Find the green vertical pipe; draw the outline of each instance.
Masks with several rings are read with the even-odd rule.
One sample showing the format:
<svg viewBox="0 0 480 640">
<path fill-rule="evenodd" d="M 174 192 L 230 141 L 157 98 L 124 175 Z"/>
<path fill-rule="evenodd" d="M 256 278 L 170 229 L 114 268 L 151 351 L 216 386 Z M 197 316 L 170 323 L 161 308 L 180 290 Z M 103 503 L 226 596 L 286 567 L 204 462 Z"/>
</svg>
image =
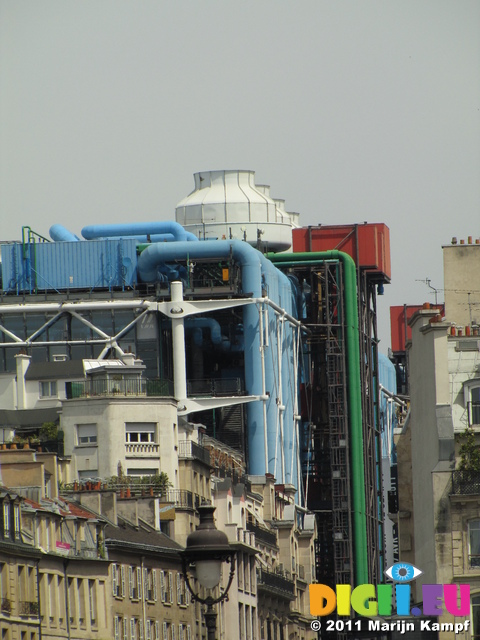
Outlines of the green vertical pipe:
<svg viewBox="0 0 480 640">
<path fill-rule="evenodd" d="M 335 250 L 320 252 L 307 252 L 274 254 L 270 253 L 266 255 L 276 266 L 298 266 L 298 263 L 316 264 L 329 260 L 340 260 L 344 267 L 344 288 L 346 337 L 347 341 L 348 399 L 348 409 L 350 428 L 353 507 L 354 545 L 355 555 L 355 575 L 356 585 L 368 583 L 368 564 L 366 514 L 364 462 L 360 362 L 359 335 L 359 321 L 358 316 L 356 270 L 355 264 L 351 256 L 343 252 Z"/>
</svg>

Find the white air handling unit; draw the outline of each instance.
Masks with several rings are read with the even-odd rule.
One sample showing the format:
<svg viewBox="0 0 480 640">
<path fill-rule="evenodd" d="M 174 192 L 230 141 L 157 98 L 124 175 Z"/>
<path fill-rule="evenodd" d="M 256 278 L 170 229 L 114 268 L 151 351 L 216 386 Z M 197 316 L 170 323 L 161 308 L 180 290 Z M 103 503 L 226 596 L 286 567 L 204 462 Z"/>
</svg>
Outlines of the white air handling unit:
<svg viewBox="0 0 480 640">
<path fill-rule="evenodd" d="M 265 185 L 255 185 L 255 171 L 223 170 L 216 171 L 194 173 L 195 189 L 176 206 L 176 221 L 200 240 L 231 239 L 245 240 L 254 247 L 259 243 L 270 251 L 286 251 L 292 246 L 292 229 L 297 226 L 298 214 L 286 212 L 282 200 L 273 200 L 269 194 L 270 188 Z"/>
</svg>

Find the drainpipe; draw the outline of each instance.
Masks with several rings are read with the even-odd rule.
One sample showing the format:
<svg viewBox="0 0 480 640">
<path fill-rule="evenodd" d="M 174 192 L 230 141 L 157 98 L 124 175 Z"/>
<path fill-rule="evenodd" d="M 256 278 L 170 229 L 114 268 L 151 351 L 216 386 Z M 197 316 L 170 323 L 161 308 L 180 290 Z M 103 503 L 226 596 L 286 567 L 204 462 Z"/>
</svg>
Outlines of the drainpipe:
<svg viewBox="0 0 480 640">
<path fill-rule="evenodd" d="M 41 593 L 40 589 L 40 585 L 39 564 L 40 560 L 36 560 L 36 572 L 37 592 L 38 614 L 38 626 L 39 640 L 43 639 L 42 638 L 42 631 L 41 610 L 41 599 L 40 595 Z"/>
<path fill-rule="evenodd" d="M 357 585 L 368 583 L 365 484 L 365 478 L 363 456 L 363 441 L 360 362 L 359 337 L 359 328 L 357 298 L 356 267 L 353 260 L 348 254 L 335 250 L 322 252 L 305 252 L 282 254 L 267 254 L 268 258 L 279 267 L 285 266 L 314 265 L 329 260 L 340 260 L 344 267 L 345 288 L 344 293 L 347 348 L 348 394 L 348 408 L 350 428 L 352 487 L 355 563 L 355 576 Z"/>
<path fill-rule="evenodd" d="M 68 579 L 67 572 L 68 560 L 64 560 L 63 567 L 64 565 L 64 591 L 65 603 L 66 619 L 67 635 L 67 639 L 70 640 L 71 637 L 70 632 L 70 613 L 68 593 Z"/>
</svg>

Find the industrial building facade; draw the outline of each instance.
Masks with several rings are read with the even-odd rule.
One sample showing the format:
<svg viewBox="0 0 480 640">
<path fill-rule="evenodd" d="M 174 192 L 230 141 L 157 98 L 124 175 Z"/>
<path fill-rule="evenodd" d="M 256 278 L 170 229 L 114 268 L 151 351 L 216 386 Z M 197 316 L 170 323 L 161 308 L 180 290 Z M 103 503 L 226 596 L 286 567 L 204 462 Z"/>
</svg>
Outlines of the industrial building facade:
<svg viewBox="0 0 480 640">
<path fill-rule="evenodd" d="M 196 189 L 177 206 L 177 222 L 85 227 L 82 241 L 58 224 L 51 228 L 52 243 L 25 226 L 21 242 L 1 245 L 2 271 L 0 318 L 0 383 L 3 401 L 0 419 L 5 441 L 16 433 L 33 434 L 43 423 L 59 419 L 65 435 L 65 454 L 75 456 L 77 481 L 113 475 L 119 462 L 128 474 L 155 473 L 167 466 L 174 491 L 184 489 L 175 468 L 179 441 L 184 437 L 198 443 L 197 427 L 244 456 L 249 477 L 272 477 L 294 495 L 295 505 L 316 515 L 315 579 L 328 585 L 382 582 L 384 546 L 380 451 L 376 295 L 390 279 L 389 230 L 383 224 L 297 228 L 298 215 L 286 212 L 282 201 L 271 199 L 268 187 L 255 185 L 253 172 L 225 171 L 196 174 Z M 112 457 L 101 454 L 108 442 Z"/>
</svg>

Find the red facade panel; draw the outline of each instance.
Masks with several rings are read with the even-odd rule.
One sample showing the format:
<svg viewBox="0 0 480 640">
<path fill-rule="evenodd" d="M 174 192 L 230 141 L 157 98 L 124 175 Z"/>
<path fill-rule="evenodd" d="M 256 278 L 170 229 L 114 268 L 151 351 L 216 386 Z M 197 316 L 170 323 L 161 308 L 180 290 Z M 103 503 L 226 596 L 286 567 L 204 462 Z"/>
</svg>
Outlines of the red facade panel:
<svg viewBox="0 0 480 640">
<path fill-rule="evenodd" d="M 384 223 L 368 223 L 360 225 L 335 225 L 315 227 L 305 227 L 293 230 L 293 252 L 340 250 L 349 254 L 360 267 L 382 274 L 390 281 L 391 274 L 389 229 Z"/>
</svg>

